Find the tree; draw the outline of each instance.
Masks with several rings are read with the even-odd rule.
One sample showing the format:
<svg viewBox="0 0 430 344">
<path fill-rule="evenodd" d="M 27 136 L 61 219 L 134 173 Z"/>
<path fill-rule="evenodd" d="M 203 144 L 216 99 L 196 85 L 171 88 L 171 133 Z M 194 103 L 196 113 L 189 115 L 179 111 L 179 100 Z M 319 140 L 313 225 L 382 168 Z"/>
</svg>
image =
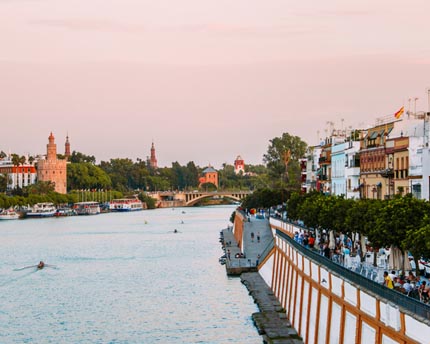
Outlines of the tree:
<svg viewBox="0 0 430 344">
<path fill-rule="evenodd" d="M 72 163 L 68 165 L 67 172 L 67 184 L 69 190 L 92 189 L 107 189 L 111 188 L 112 184 L 110 177 L 99 167 L 87 162 L 83 162 L 81 163 Z"/>
<path fill-rule="evenodd" d="M 55 188 L 55 184 L 53 182 L 49 181 L 38 181 L 38 182 L 27 187 L 26 190 L 28 195 L 32 194 L 45 195 L 54 192 Z"/>
<path fill-rule="evenodd" d="M 0 174 L 0 192 L 6 192 L 7 190 L 8 181 L 8 177 L 7 174 Z"/>
<path fill-rule="evenodd" d="M 422 257 L 426 258 L 430 257 L 430 244 L 429 240 L 424 239 L 430 237 L 430 223 L 418 229 L 411 229 L 407 231 L 406 236 L 402 243 L 402 248 L 406 251 L 410 251 L 414 258 L 416 269 L 417 276 L 419 274 L 419 267 L 418 260 Z"/>
<path fill-rule="evenodd" d="M 149 194 L 143 193 L 139 193 L 138 198 L 143 202 L 145 202 L 148 209 L 154 209 L 156 206 L 156 200 L 148 195 Z"/>
<path fill-rule="evenodd" d="M 250 209 L 255 208 L 269 208 L 272 206 L 282 204 L 283 198 L 286 194 L 286 190 L 275 189 L 271 189 L 265 188 L 267 189 L 260 189 L 255 191 L 251 194 L 246 197 L 242 202 L 242 207 Z"/>
<path fill-rule="evenodd" d="M 94 156 L 89 156 L 79 152 L 73 151 L 70 157 L 70 162 L 75 163 L 80 163 L 85 162 L 93 164 L 95 164 L 96 160 Z"/>
<path fill-rule="evenodd" d="M 263 160 L 267 165 L 270 174 L 275 180 L 279 180 L 281 185 L 285 182 L 287 183 L 287 188 L 294 190 L 300 190 L 300 167 L 299 160 L 305 155 L 307 144 L 297 136 L 292 136 L 287 133 L 283 133 L 281 137 L 276 137 L 271 140 L 266 154 L 263 155 Z M 286 168 L 286 155 L 288 155 L 288 171 Z"/>
</svg>

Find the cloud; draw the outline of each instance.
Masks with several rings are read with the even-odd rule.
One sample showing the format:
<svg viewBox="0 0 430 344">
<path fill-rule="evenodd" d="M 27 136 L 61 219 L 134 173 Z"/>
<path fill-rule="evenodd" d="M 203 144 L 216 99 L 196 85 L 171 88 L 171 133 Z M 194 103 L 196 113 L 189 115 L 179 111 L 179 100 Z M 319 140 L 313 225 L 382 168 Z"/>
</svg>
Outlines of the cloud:
<svg viewBox="0 0 430 344">
<path fill-rule="evenodd" d="M 163 31 L 177 31 L 189 33 L 216 34 L 214 35 L 236 36 L 294 36 L 310 33 L 312 29 L 304 27 L 302 28 L 296 26 L 283 24 L 275 25 L 260 26 L 254 25 L 254 26 L 214 23 L 205 24 L 187 25 L 165 27 Z"/>
<path fill-rule="evenodd" d="M 106 20 L 97 20 L 75 19 L 43 19 L 41 20 L 33 20 L 29 22 L 32 25 L 37 25 L 56 28 L 63 28 L 75 31 L 90 31 L 113 32 L 140 32 L 144 31 L 144 25 L 132 25 L 128 24 L 126 25 L 118 22 Z"/>
<path fill-rule="evenodd" d="M 366 16 L 371 15 L 375 13 L 375 11 L 367 10 L 348 10 L 341 9 L 337 10 L 323 10 L 316 12 L 319 14 L 325 16 L 331 16 L 350 17 L 355 17 Z"/>
</svg>

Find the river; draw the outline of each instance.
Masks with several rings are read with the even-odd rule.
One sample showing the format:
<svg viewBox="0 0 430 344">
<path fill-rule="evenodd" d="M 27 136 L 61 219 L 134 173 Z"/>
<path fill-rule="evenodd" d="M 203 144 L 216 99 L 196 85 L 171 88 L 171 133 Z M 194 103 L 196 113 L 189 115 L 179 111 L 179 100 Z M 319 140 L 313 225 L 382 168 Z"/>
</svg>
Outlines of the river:
<svg viewBox="0 0 430 344">
<path fill-rule="evenodd" d="M 217 259 L 222 255 L 218 232 L 227 226 L 233 206 L 206 207 L 147 210 L 133 213 L 112 213 L 93 216 L 77 216 L 64 218 L 30 219 L 0 222 L 0 343 L 262 343 L 252 321 L 251 314 L 258 309 L 238 278 L 229 278 Z M 53 266 L 40 270 L 24 267 L 36 264 L 41 260 Z"/>
</svg>

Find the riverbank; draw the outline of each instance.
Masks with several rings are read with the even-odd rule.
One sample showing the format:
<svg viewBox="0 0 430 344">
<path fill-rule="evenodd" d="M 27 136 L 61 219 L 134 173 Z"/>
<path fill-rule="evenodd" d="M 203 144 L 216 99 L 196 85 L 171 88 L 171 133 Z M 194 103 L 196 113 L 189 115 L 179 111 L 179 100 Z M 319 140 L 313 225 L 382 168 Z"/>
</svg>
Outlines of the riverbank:
<svg viewBox="0 0 430 344">
<path fill-rule="evenodd" d="M 221 231 L 221 236 L 226 259 L 226 274 L 240 276 L 241 281 L 245 285 L 260 310 L 252 314 L 252 319 L 259 333 L 263 338 L 263 342 L 269 344 L 303 344 L 302 340 L 287 319 L 285 310 L 275 296 L 258 271 L 258 266 L 265 257 L 265 254 L 270 251 L 273 246 L 273 235 L 267 218 L 245 217 L 246 221 L 237 221 L 234 225 L 241 226 L 238 230 L 242 233 L 239 244 L 232 228 L 228 228 Z"/>
<path fill-rule="evenodd" d="M 242 282 L 247 288 L 255 303 L 257 304 L 260 311 L 252 314 L 252 318 L 257 329 L 260 335 L 262 335 L 264 343 L 271 344 L 303 344 L 302 340 L 286 317 L 286 313 L 277 299 L 271 290 L 267 285 L 258 272 L 250 272 L 248 273 L 242 273 L 240 277 Z"/>
</svg>

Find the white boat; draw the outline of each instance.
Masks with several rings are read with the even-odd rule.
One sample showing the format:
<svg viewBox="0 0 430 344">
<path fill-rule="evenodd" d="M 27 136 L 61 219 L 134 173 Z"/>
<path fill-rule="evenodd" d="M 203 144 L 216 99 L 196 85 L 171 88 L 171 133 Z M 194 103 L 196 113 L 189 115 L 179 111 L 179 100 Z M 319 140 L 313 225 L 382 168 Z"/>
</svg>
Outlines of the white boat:
<svg viewBox="0 0 430 344">
<path fill-rule="evenodd" d="M 56 211 L 56 208 L 53 203 L 47 202 L 43 202 L 45 203 L 38 203 L 32 206 L 25 214 L 26 217 L 53 217 Z"/>
<path fill-rule="evenodd" d="M 13 208 L 8 208 L 10 209 L 6 209 L 1 212 L 0 213 L 0 220 L 15 220 L 20 218 L 20 214 L 16 212 Z"/>
<path fill-rule="evenodd" d="M 76 215 L 76 213 L 73 209 L 69 208 L 58 208 L 55 214 L 53 215 L 56 217 L 60 217 L 71 216 Z"/>
<path fill-rule="evenodd" d="M 114 199 L 110 202 L 109 206 L 109 210 L 112 211 L 120 212 L 135 211 L 143 210 L 143 204 L 139 199 L 135 198 L 125 198 L 121 199 Z"/>
<path fill-rule="evenodd" d="M 90 201 L 86 201 L 88 202 L 79 202 L 74 204 L 74 209 L 77 215 L 95 215 L 100 214 L 100 206 L 98 202 Z"/>
</svg>

